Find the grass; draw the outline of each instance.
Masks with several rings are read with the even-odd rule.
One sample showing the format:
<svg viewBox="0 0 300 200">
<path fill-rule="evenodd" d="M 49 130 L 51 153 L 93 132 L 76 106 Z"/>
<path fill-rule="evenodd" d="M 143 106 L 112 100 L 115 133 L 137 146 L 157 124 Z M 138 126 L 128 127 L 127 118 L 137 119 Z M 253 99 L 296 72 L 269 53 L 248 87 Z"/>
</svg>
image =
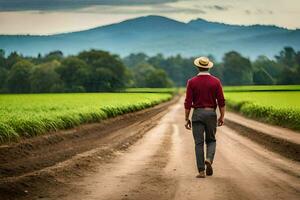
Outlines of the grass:
<svg viewBox="0 0 300 200">
<path fill-rule="evenodd" d="M 257 86 L 257 85 L 255 86 L 225 86 L 224 89 L 225 92 L 248 92 L 265 91 L 273 91 L 271 92 L 278 91 L 300 91 L 300 85 L 261 85 Z"/>
<path fill-rule="evenodd" d="M 226 103 L 229 108 L 239 112 L 249 117 L 273 124 L 289 128 L 296 130 L 300 130 L 300 91 L 294 91 L 295 87 L 296 88 L 300 86 L 266 86 L 265 88 L 268 88 L 268 91 L 263 91 L 263 87 L 250 86 L 254 89 L 248 92 L 248 85 L 246 90 L 235 92 L 232 90 L 225 92 Z M 284 87 L 287 91 L 281 91 Z M 269 90 L 274 87 L 273 91 Z"/>
<path fill-rule="evenodd" d="M 70 128 L 85 123 L 98 122 L 104 119 L 126 113 L 140 110 L 168 100 L 172 98 L 172 94 L 168 93 L 83 93 L 81 94 L 36 94 L 4 95 L 0 95 L 0 140 L 3 142 L 16 139 L 22 137 L 30 137 L 42 134 L 51 131 Z"/>
<path fill-rule="evenodd" d="M 178 88 L 128 88 L 124 91 L 130 93 L 132 92 L 137 93 L 135 92 L 141 93 L 139 92 L 146 93 L 169 93 L 173 94 L 177 92 L 178 92 Z"/>
</svg>

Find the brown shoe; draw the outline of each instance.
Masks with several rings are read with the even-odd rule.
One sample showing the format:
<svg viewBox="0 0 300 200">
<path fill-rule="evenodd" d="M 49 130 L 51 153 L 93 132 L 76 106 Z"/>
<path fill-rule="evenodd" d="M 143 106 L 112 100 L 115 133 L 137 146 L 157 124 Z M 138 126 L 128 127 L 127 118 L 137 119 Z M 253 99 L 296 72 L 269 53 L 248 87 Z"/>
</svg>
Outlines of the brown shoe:
<svg viewBox="0 0 300 200">
<path fill-rule="evenodd" d="M 205 178 L 205 171 L 200 171 L 198 175 L 197 174 L 196 178 Z"/>
<path fill-rule="evenodd" d="M 213 170 L 211 162 L 207 160 L 205 160 L 206 170 L 206 175 L 208 176 L 212 176 L 213 174 Z"/>
</svg>

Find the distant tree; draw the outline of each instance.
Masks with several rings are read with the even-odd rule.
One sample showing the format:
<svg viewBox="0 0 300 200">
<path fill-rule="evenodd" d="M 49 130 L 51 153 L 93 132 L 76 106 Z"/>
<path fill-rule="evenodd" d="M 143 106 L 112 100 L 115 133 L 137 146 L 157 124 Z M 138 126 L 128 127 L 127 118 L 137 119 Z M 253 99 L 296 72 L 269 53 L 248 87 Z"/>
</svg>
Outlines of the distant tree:
<svg viewBox="0 0 300 200">
<path fill-rule="evenodd" d="M 30 87 L 31 85 L 30 80 L 30 76 L 33 68 L 33 64 L 30 62 L 26 60 L 21 60 L 12 66 L 11 70 L 9 71 L 6 84 L 7 84 L 8 91 L 14 93 L 26 93 L 30 92 Z"/>
<path fill-rule="evenodd" d="M 1 67 L 0 68 L 0 92 L 4 92 L 5 90 L 5 83 L 7 78 L 8 72 L 5 68 Z"/>
<path fill-rule="evenodd" d="M 7 74 L 7 70 L 5 68 L 5 61 L 6 63 L 5 56 L 5 51 L 2 49 L 0 49 L 0 92 L 2 92 L 4 88 L 4 84 L 6 80 Z"/>
<path fill-rule="evenodd" d="M 149 57 L 145 54 L 143 53 L 139 53 L 133 54 L 133 53 L 123 59 L 124 64 L 128 67 L 130 68 L 134 67 L 139 64 L 144 63 L 146 63 L 148 58 Z"/>
<path fill-rule="evenodd" d="M 66 92 L 83 92 L 85 91 L 85 87 L 87 83 L 89 75 L 89 73 L 87 65 L 84 61 L 76 57 L 72 56 L 71 56 L 64 59 L 59 67 L 56 68 L 56 72 L 58 73 L 60 78 L 63 82 L 65 87 Z M 54 73 L 53 76 L 55 76 Z"/>
<path fill-rule="evenodd" d="M 166 58 L 162 55 L 164 54 L 158 53 L 160 54 L 157 54 L 154 56 L 148 58 L 148 63 L 149 63 L 154 66 L 161 67 L 167 66 L 166 65 Z"/>
<path fill-rule="evenodd" d="M 222 64 L 223 63 L 214 62 L 214 66 L 209 70 L 210 73 L 218 78 L 223 82 L 223 74 L 224 68 Z"/>
<path fill-rule="evenodd" d="M 90 74 L 89 78 L 88 87 L 89 91 L 111 91 L 123 89 L 127 83 L 128 79 L 127 75 L 128 75 L 126 68 L 120 58 L 105 51 L 95 50 L 88 51 L 83 51 L 77 56 L 81 59 L 86 62 L 90 69 Z M 104 76 L 106 83 L 103 82 Z"/>
<path fill-rule="evenodd" d="M 275 81 L 272 77 L 267 71 L 262 68 L 261 69 L 255 70 L 253 76 L 253 80 L 254 84 L 259 85 L 272 85 L 276 82 Z"/>
<path fill-rule="evenodd" d="M 292 69 L 288 67 L 285 67 L 283 71 L 282 72 L 281 76 L 279 77 L 278 84 L 286 85 L 299 84 L 300 84 L 300 67 L 295 68 L 297 69 Z"/>
<path fill-rule="evenodd" d="M 0 56 L 1 58 L 5 58 L 5 50 L 1 49 L 0 50 Z"/>
<path fill-rule="evenodd" d="M 281 74 L 284 67 L 273 60 L 270 60 L 268 57 L 264 56 L 259 56 L 253 63 L 252 65 L 254 70 L 257 71 L 261 70 L 262 69 L 266 71 L 274 80 L 274 81 L 279 78 L 280 74 Z"/>
<path fill-rule="evenodd" d="M 296 67 L 297 62 L 296 59 L 296 54 L 295 50 L 291 47 L 283 47 L 285 48 L 281 51 L 280 51 L 279 55 L 276 55 L 275 57 L 279 64 L 281 64 L 287 67 L 293 68 L 291 67 Z"/>
<path fill-rule="evenodd" d="M 49 62 L 55 60 L 59 61 L 63 59 L 63 52 L 58 50 L 54 51 L 53 51 L 45 55 L 43 59 L 45 63 L 46 62 Z"/>
<path fill-rule="evenodd" d="M 7 57 L 6 62 L 6 66 L 5 64 L 6 69 L 10 70 L 11 69 L 13 65 L 22 60 L 23 60 L 22 56 L 20 56 L 17 52 L 13 52 Z"/>
<path fill-rule="evenodd" d="M 154 67 L 148 63 L 140 63 L 140 64 L 135 66 L 135 67 L 131 69 L 134 85 L 134 87 L 147 87 L 147 84 L 145 79 L 146 75 L 147 74 L 151 73 L 151 70 L 154 70 Z"/>
<path fill-rule="evenodd" d="M 155 68 L 158 69 L 163 69 L 166 73 L 169 78 L 178 86 L 183 86 L 189 78 L 195 75 L 196 75 L 197 71 L 196 67 L 193 66 L 193 58 L 184 58 L 180 55 L 173 56 L 165 58 L 162 54 L 158 54 L 151 57 L 149 57 L 143 53 L 138 53 L 136 54 L 132 54 L 124 58 L 123 61 L 129 68 L 135 68 L 136 66 L 145 64 L 145 65 L 149 64 Z"/>
<path fill-rule="evenodd" d="M 50 62 L 44 63 L 36 67 L 31 75 L 30 79 L 31 83 L 31 91 L 35 93 L 57 92 L 62 92 L 63 90 L 63 83 L 59 75 L 55 70 L 60 66 L 60 63 L 56 61 L 54 61 Z"/>
<path fill-rule="evenodd" d="M 224 84 L 231 85 L 249 85 L 253 83 L 253 73 L 251 63 L 249 59 L 242 56 L 241 56 L 238 52 L 232 51 L 225 54 L 223 60 L 224 69 L 223 76 L 224 80 Z"/>
<path fill-rule="evenodd" d="M 3 49 L 0 49 L 0 67 L 3 67 L 4 68 L 6 63 L 5 52 Z"/>
<path fill-rule="evenodd" d="M 165 71 L 161 69 L 154 69 L 156 70 L 151 70 L 150 73 L 146 74 L 145 79 L 146 87 L 158 88 L 171 87 L 173 86 L 173 82 L 169 79 Z"/>
<path fill-rule="evenodd" d="M 185 81 L 188 77 L 186 76 L 187 72 L 193 69 L 193 67 L 189 68 L 187 67 L 192 65 L 190 63 L 186 65 L 186 60 L 180 55 L 173 56 L 166 58 L 164 58 L 161 54 L 157 54 L 156 56 L 149 58 L 149 63 L 153 66 L 158 69 L 162 69 L 167 73 L 168 77 L 170 77 L 177 86 L 183 85 Z"/>
<path fill-rule="evenodd" d="M 173 86 L 173 82 L 169 79 L 165 71 L 161 69 L 157 69 L 148 63 L 142 63 L 132 68 L 135 86 L 136 87 L 171 87 Z"/>
<path fill-rule="evenodd" d="M 299 67 L 300 65 L 300 51 L 298 51 L 296 55 L 296 62 Z"/>
</svg>

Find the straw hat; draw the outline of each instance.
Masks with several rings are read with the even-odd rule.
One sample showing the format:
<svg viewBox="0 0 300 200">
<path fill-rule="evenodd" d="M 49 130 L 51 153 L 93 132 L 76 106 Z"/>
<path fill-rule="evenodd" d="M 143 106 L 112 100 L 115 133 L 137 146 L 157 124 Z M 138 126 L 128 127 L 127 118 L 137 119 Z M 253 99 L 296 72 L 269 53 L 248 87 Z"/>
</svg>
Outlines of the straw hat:
<svg viewBox="0 0 300 200">
<path fill-rule="evenodd" d="M 199 57 L 194 60 L 194 65 L 198 67 L 205 68 L 212 68 L 213 66 L 213 62 L 212 62 L 206 57 Z"/>
</svg>

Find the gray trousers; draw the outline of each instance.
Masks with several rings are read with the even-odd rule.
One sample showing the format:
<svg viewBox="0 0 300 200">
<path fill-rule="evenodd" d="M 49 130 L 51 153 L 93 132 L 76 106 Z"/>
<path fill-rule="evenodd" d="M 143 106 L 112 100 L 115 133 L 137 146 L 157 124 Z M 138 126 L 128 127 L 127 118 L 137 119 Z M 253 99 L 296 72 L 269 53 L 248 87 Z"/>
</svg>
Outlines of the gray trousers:
<svg viewBox="0 0 300 200">
<path fill-rule="evenodd" d="M 192 117 L 192 130 L 195 143 L 195 150 L 197 166 L 199 172 L 205 170 L 204 155 L 204 140 L 206 144 L 206 159 L 212 162 L 213 162 L 214 157 L 216 149 L 216 138 L 215 138 L 217 123 L 217 115 L 215 111 L 213 110 L 207 110 L 199 108 L 195 108 L 193 112 Z"/>
</svg>

